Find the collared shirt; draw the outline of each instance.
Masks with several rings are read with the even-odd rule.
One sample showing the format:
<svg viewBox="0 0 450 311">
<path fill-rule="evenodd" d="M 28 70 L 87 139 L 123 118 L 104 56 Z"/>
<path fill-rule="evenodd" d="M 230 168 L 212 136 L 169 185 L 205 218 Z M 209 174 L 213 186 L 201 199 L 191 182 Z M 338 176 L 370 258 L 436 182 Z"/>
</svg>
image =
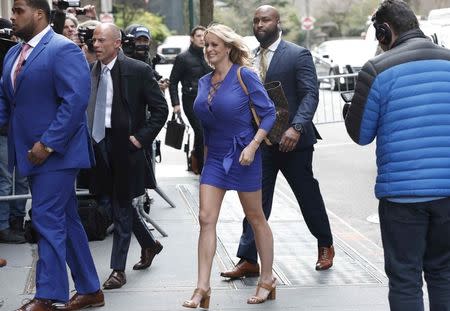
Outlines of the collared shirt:
<svg viewBox="0 0 450 311">
<path fill-rule="evenodd" d="M 27 43 L 30 47 L 26 53 L 25 56 L 25 60 L 26 60 L 33 50 L 47 33 L 51 28 L 49 24 L 46 28 L 45 28 L 39 33 L 27 42 Z M 14 81 L 14 73 L 18 64 L 19 59 L 20 57 L 20 53 L 19 53 L 15 61 L 10 74 L 11 78 L 11 81 Z"/>
<path fill-rule="evenodd" d="M 266 53 L 267 61 L 267 68 L 271 67 L 270 66 L 271 61 L 275 52 L 279 45 L 281 41 L 281 36 L 279 36 L 279 38 L 271 45 L 267 48 L 267 55 Z M 259 69 L 260 67 L 261 50 L 261 46 L 257 51 L 254 59 L 253 66 L 254 68 L 257 72 L 260 77 Z"/>
<path fill-rule="evenodd" d="M 114 91 L 113 88 L 113 83 L 111 75 L 111 71 L 114 66 L 117 59 L 117 55 L 111 62 L 106 65 L 105 66 L 102 62 L 101 65 L 101 71 L 102 73 L 104 67 L 108 67 L 107 76 L 107 94 L 106 98 L 105 119 L 105 127 L 107 128 L 111 128 L 111 118 L 112 104 Z"/>
</svg>

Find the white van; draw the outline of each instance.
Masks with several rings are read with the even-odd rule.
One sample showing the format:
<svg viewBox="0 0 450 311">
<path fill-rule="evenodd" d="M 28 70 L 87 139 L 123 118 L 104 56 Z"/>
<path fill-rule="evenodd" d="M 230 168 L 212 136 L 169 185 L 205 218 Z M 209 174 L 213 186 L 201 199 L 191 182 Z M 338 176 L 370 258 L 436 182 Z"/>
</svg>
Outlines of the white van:
<svg viewBox="0 0 450 311">
<path fill-rule="evenodd" d="M 450 8 L 443 8 L 441 9 L 436 9 L 430 10 L 429 14 L 428 15 L 428 21 L 434 24 L 443 25 L 449 25 L 450 23 Z"/>
</svg>

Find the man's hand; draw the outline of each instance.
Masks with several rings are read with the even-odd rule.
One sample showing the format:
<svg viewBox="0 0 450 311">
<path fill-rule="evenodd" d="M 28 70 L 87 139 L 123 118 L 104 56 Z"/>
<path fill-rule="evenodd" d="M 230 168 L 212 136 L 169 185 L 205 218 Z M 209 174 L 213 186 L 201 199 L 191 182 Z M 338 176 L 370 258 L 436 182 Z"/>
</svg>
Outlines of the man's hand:
<svg viewBox="0 0 450 311">
<path fill-rule="evenodd" d="M 174 106 L 173 107 L 173 113 L 177 114 L 181 113 L 181 108 L 179 104 Z"/>
<path fill-rule="evenodd" d="M 167 79 L 162 79 L 158 81 L 158 83 L 160 90 L 164 93 L 167 88 L 168 88 L 169 84 L 170 84 L 168 79 L 166 78 Z"/>
<path fill-rule="evenodd" d="M 80 9 L 85 12 L 84 13 L 85 16 L 93 20 L 95 20 L 97 19 L 96 10 L 94 5 L 87 5 Z M 79 11 L 79 8 L 71 7 L 70 7 L 66 9 L 66 12 L 75 15 L 79 15 L 81 14 L 77 14 L 77 8 Z"/>
<path fill-rule="evenodd" d="M 279 146 L 279 150 L 282 152 L 289 152 L 293 150 L 297 144 L 301 136 L 299 132 L 297 131 L 292 127 L 291 127 L 286 130 L 281 139 Z"/>
<path fill-rule="evenodd" d="M 29 161 L 34 165 L 40 165 L 45 162 L 48 157 L 49 157 L 51 153 L 45 150 L 45 146 L 40 142 L 36 142 L 31 150 L 28 151 L 28 155 L 27 156 Z"/>
<path fill-rule="evenodd" d="M 143 148 L 142 147 L 141 143 L 133 136 L 130 136 L 129 139 L 134 146 L 139 149 Z"/>
<path fill-rule="evenodd" d="M 85 10 L 85 16 L 88 17 L 93 20 L 96 20 L 97 18 L 96 10 L 94 5 L 87 5 L 82 8 Z"/>
</svg>

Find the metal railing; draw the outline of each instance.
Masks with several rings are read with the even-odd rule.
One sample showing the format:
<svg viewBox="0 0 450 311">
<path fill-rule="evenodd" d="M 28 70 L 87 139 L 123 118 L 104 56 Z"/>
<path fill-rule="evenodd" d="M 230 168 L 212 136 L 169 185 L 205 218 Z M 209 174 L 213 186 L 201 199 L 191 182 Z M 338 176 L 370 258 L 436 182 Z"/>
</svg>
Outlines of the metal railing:
<svg viewBox="0 0 450 311">
<path fill-rule="evenodd" d="M 353 90 L 356 83 L 357 73 L 350 73 L 352 74 L 332 75 L 318 77 L 319 89 L 319 103 L 313 119 L 314 124 L 321 124 L 339 122 L 343 122 L 342 109 L 345 103 L 339 93 L 350 90 Z"/>
</svg>

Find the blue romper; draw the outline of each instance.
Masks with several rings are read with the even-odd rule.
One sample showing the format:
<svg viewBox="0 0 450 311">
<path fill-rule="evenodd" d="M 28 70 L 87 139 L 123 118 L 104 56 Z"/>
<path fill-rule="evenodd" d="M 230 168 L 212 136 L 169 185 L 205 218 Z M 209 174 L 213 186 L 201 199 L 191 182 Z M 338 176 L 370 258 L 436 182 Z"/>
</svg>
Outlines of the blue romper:
<svg viewBox="0 0 450 311">
<path fill-rule="evenodd" d="M 197 98 L 194 103 L 194 112 L 201 122 L 204 130 L 204 142 L 208 150 L 200 180 L 200 184 L 206 184 L 227 190 L 234 190 L 246 192 L 252 192 L 261 189 L 262 177 L 261 151 L 257 150 L 253 163 L 248 166 L 242 166 L 239 162 L 239 158 L 242 151 L 254 138 L 255 130 L 252 124 L 252 117 L 249 105 L 249 95 L 261 120 L 260 128 L 269 131 L 275 122 L 275 106 L 268 96 L 256 73 L 247 67 L 241 68 L 241 75 L 250 95 L 245 94 L 239 82 L 237 75 L 239 65 L 233 64 L 223 81 L 214 94 L 210 103 L 208 103 L 208 95 L 212 86 L 211 81 L 212 73 L 203 76 L 199 81 Z"/>
</svg>

